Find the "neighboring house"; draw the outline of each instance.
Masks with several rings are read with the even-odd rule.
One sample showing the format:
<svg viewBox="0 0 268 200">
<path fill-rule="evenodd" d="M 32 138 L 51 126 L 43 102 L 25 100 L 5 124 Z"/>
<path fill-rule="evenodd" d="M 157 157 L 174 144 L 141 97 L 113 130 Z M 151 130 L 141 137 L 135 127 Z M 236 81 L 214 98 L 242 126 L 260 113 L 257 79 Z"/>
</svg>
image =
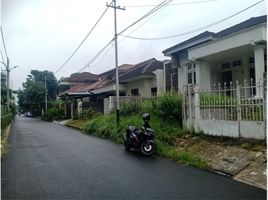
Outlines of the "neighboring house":
<svg viewBox="0 0 268 200">
<path fill-rule="evenodd" d="M 163 84 L 164 80 L 163 66 L 163 62 L 159 61 L 154 58 L 142 62 L 135 65 L 126 64 L 119 66 L 119 90 L 120 96 L 132 96 L 149 97 L 156 96 L 166 91 Z M 62 99 L 75 99 L 77 103 L 83 108 L 87 108 L 90 107 L 98 111 L 103 112 L 104 106 L 104 99 L 111 97 L 116 96 L 116 90 L 115 69 L 113 69 L 98 75 L 98 80 L 94 82 L 88 83 L 83 82 L 78 85 L 74 86 L 67 90 L 61 93 L 58 97 Z M 74 103 L 71 110 L 76 110 L 77 106 Z"/>
<path fill-rule="evenodd" d="M 76 73 L 69 75 L 71 76 L 67 78 L 63 78 L 59 81 L 58 88 L 58 93 L 61 95 L 66 91 L 75 86 L 77 86 L 83 84 L 91 84 L 97 81 L 98 81 L 98 75 L 87 72 L 83 72 L 81 73 Z"/>
<path fill-rule="evenodd" d="M 225 82 L 228 88 L 230 81 L 234 83 L 237 81 L 242 82 L 246 79 L 248 82 L 252 79 L 254 83 L 257 82 L 262 81 L 266 73 L 267 43 L 266 34 L 267 36 L 267 20 L 266 16 L 262 16 L 258 17 L 254 17 L 217 33 L 209 32 L 207 31 L 185 41 L 169 48 L 163 51 L 164 55 L 171 57 L 171 67 L 178 70 L 173 73 L 178 73 L 178 90 L 182 91 L 184 85 L 193 84 L 197 84 L 200 90 L 210 89 L 214 83 L 216 84 L 221 83 L 223 86 Z M 258 89 L 255 95 L 260 97 L 263 94 L 258 94 Z M 166 68 L 169 63 L 164 64 L 164 71 Z"/>
</svg>

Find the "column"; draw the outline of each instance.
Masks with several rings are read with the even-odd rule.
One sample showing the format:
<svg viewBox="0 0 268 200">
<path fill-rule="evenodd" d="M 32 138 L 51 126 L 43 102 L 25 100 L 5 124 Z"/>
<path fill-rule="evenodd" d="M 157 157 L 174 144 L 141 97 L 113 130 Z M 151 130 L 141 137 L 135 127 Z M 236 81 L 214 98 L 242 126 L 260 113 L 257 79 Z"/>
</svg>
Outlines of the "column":
<svg viewBox="0 0 268 200">
<path fill-rule="evenodd" d="M 263 95 L 261 91 L 258 86 L 263 83 L 263 77 L 265 64 L 264 63 L 264 51 L 265 46 L 263 45 L 257 45 L 254 47 L 254 51 L 255 69 L 255 73 L 256 91 L 256 97 L 260 97 L 260 99 Z"/>
</svg>

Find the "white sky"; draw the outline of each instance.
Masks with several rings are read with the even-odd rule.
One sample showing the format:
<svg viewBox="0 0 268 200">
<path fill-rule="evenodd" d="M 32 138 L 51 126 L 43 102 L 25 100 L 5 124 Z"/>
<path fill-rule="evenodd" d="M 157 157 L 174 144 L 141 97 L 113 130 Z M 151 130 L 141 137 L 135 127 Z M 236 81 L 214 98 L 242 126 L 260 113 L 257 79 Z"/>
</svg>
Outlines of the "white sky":
<svg viewBox="0 0 268 200">
<path fill-rule="evenodd" d="M 1 5 L 1 21 L 8 55 L 11 61 L 10 66 L 21 66 L 11 71 L 11 85 L 13 89 L 18 89 L 25 80 L 31 69 L 55 71 L 63 64 L 72 53 L 95 23 L 106 7 L 106 3 L 111 1 L 107 0 L 2 0 Z M 160 37 L 183 33 L 206 25 L 231 15 L 259 1 L 260 0 L 215 0 L 213 1 L 200 3 L 173 5 L 167 6 L 160 11 L 150 19 L 146 19 L 124 33 L 139 37 Z M 113 38 L 114 30 L 113 9 L 109 8 L 104 17 L 99 24 L 80 49 L 65 67 L 56 74 L 57 79 L 63 76 L 68 76 L 72 73 L 79 71 L 101 48 Z M 119 65 L 125 63 L 134 64 L 154 57 L 160 60 L 168 59 L 163 56 L 162 51 L 167 48 L 205 31 L 203 30 L 198 32 L 175 38 L 165 40 L 147 41 L 119 38 Z M 164 0 L 117 0 L 117 4 L 121 6 L 127 6 L 125 11 L 118 10 L 118 33 L 154 7 L 127 7 L 131 5 L 157 5 Z M 267 12 L 267 2 L 265 1 L 252 8 L 222 23 L 207 29 L 208 31 L 217 32 L 255 16 L 265 15 Z M 108 70 L 114 67 L 114 46 L 110 45 L 109 49 L 105 54 L 101 56 L 88 68 L 84 70 L 93 73 L 100 73 Z M 195 2 L 205 0 L 173 0 L 172 3 Z M 2 43 L 1 50 L 4 54 Z"/>
</svg>

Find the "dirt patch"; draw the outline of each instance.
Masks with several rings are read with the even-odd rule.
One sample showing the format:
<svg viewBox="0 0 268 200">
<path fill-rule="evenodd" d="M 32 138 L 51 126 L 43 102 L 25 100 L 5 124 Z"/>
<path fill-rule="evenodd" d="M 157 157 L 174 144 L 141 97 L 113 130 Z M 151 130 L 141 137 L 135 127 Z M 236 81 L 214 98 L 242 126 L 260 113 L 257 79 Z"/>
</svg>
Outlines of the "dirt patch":
<svg viewBox="0 0 268 200">
<path fill-rule="evenodd" d="M 183 149 L 189 152 L 196 154 L 207 161 L 209 168 L 213 170 L 230 176 L 234 179 L 266 190 L 266 158 L 267 160 L 266 151 L 266 143 L 254 140 L 242 140 L 229 138 L 215 137 L 200 135 L 192 135 L 188 134 L 178 138 L 177 138 L 173 145 L 179 149 Z"/>
</svg>

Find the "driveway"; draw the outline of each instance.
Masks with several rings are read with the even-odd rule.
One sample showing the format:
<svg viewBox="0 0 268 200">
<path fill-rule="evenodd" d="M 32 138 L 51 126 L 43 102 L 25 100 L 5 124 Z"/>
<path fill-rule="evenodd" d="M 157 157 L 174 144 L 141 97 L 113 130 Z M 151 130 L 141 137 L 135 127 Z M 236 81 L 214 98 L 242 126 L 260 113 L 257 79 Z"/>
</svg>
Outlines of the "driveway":
<svg viewBox="0 0 268 200">
<path fill-rule="evenodd" d="M 2 199 L 266 199 L 266 191 L 227 178 L 223 176 L 206 171 L 183 165 L 156 156 L 149 158 L 143 157 L 139 153 L 131 152 L 125 152 L 123 146 L 106 140 L 90 136 L 69 128 L 47 122 L 41 121 L 35 118 L 16 117 L 10 133 L 10 149 L 9 153 L 2 161 L 1 173 L 2 171 L 1 181 Z"/>
</svg>

